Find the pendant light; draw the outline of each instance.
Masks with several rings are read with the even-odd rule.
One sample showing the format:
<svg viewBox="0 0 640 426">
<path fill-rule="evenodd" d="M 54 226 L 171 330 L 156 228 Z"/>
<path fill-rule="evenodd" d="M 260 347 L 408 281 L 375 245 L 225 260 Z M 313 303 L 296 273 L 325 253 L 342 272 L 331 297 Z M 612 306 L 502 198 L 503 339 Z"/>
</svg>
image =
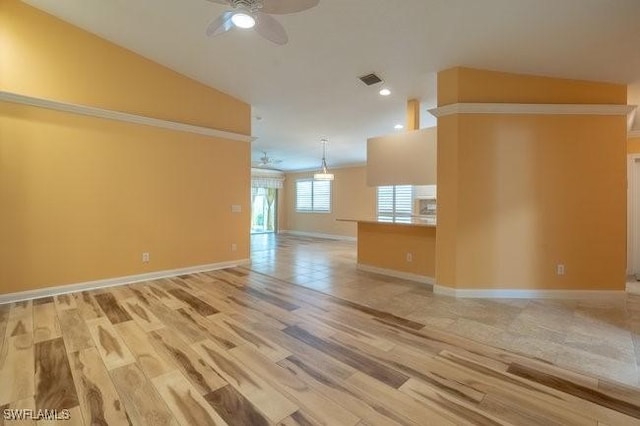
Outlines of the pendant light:
<svg viewBox="0 0 640 426">
<path fill-rule="evenodd" d="M 326 162 L 326 146 L 328 142 L 326 139 L 322 139 L 321 142 L 323 146 L 322 166 L 320 171 L 314 174 L 314 180 L 330 181 L 334 180 L 334 174 L 329 173 Z"/>
</svg>

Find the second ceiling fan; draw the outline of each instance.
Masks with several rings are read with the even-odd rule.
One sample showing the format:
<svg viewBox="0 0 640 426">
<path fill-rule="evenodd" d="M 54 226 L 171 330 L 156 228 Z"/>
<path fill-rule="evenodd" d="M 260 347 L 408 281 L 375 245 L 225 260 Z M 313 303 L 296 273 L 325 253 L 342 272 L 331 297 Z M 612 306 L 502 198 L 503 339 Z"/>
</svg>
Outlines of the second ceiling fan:
<svg viewBox="0 0 640 426">
<path fill-rule="evenodd" d="M 233 28 L 252 29 L 266 39 L 282 46 L 288 42 L 288 36 L 282 25 L 270 15 L 288 14 L 300 12 L 315 7 L 320 0 L 208 0 L 212 2 L 230 6 L 231 10 L 226 11 L 208 25 L 206 32 L 208 36 L 216 36 L 232 30 Z"/>
</svg>

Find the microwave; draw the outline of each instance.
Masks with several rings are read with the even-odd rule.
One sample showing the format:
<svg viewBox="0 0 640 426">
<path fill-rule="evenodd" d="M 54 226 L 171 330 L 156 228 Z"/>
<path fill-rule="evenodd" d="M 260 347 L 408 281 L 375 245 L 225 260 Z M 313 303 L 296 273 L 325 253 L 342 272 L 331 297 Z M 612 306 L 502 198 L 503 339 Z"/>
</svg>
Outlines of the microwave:
<svg viewBox="0 0 640 426">
<path fill-rule="evenodd" d="M 437 203 L 435 197 L 425 197 L 423 198 L 416 199 L 415 211 L 414 213 L 419 216 L 436 217 L 436 211 Z"/>
</svg>

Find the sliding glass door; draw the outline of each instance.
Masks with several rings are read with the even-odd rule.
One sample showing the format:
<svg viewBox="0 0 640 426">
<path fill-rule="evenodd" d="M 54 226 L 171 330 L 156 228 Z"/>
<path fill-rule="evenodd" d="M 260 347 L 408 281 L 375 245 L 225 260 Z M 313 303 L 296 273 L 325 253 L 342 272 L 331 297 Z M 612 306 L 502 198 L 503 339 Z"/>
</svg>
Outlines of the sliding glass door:
<svg viewBox="0 0 640 426">
<path fill-rule="evenodd" d="M 277 205 L 277 188 L 271 188 L 253 187 L 252 190 L 251 233 L 272 233 L 276 231 Z"/>
</svg>

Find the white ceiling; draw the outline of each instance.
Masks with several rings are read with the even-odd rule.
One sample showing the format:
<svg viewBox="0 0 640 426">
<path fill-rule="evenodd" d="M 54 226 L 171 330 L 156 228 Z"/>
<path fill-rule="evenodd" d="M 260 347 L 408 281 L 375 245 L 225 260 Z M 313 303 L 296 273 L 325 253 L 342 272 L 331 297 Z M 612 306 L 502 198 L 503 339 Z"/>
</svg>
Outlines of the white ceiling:
<svg viewBox="0 0 640 426">
<path fill-rule="evenodd" d="M 30 4 L 204 83 L 244 100 L 253 106 L 253 157 L 256 161 L 265 150 L 272 157 L 283 160 L 277 168 L 288 170 L 317 168 L 320 164 L 322 137 L 329 140 L 327 159 L 330 167 L 365 162 L 367 137 L 393 133 L 395 123 L 404 123 L 406 100 L 415 97 L 422 101 L 422 127 L 432 126 L 436 121 L 425 111 L 435 105 L 435 72 L 457 65 L 561 77 L 635 84 L 630 89 L 630 103 L 640 104 L 640 0 L 321 0 L 316 8 L 296 14 L 276 17 L 287 30 L 290 40 L 286 46 L 273 45 L 252 32 L 233 31 L 216 38 L 207 38 L 204 33 L 207 23 L 225 10 L 225 6 L 199 0 L 25 0 Z M 393 92 L 391 97 L 381 98 L 374 87 L 367 87 L 356 78 L 370 72 L 378 73 Z"/>
</svg>

